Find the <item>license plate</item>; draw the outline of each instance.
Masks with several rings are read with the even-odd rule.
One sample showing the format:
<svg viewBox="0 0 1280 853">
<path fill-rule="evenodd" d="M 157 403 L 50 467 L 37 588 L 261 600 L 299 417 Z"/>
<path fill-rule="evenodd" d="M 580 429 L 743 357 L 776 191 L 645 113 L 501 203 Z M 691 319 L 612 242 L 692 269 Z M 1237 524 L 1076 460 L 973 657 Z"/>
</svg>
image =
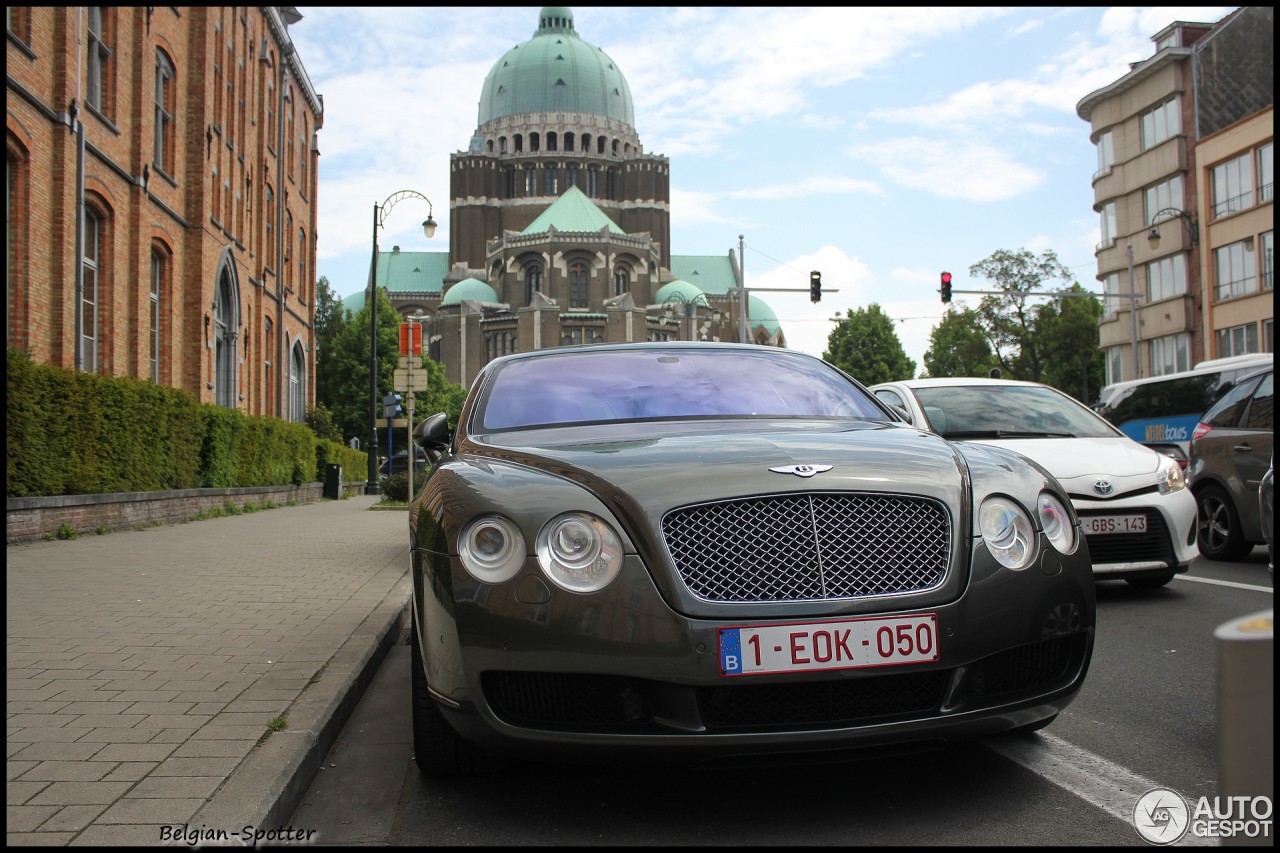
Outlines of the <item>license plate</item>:
<svg viewBox="0 0 1280 853">
<path fill-rule="evenodd" d="M 899 617 L 851 619 L 812 623 L 770 624 L 719 628 L 719 648 L 722 676 L 730 676 L 848 669 L 931 662 L 939 659 L 937 620 L 934 613 Z"/>
<path fill-rule="evenodd" d="M 1085 536 L 1111 534 L 1140 533 L 1147 533 L 1147 517 L 1143 515 L 1116 515 L 1112 516 L 1104 516 L 1082 517 L 1082 525 Z"/>
</svg>

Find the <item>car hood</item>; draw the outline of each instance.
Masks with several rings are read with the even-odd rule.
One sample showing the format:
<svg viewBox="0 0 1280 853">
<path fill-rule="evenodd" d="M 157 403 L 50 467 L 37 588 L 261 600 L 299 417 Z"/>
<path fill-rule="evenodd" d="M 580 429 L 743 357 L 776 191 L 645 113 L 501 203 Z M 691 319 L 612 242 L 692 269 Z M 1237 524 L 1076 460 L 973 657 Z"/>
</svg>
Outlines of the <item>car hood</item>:
<svg viewBox="0 0 1280 853">
<path fill-rule="evenodd" d="M 1125 437 L 1076 438 L 973 440 L 978 443 L 1002 447 L 1018 452 L 1040 464 L 1064 484 L 1078 478 L 1104 476 L 1115 477 L 1136 477 L 1154 474 L 1165 457 Z"/>
<path fill-rule="evenodd" d="M 623 494 L 650 510 L 736 496 L 793 491 L 838 490 L 887 491 L 928 495 L 958 506 L 966 475 L 964 463 L 955 447 L 938 436 L 909 427 L 860 421 L 722 421 L 711 424 L 643 424 L 620 433 L 619 427 L 533 430 L 471 437 L 483 456 L 537 468 L 575 481 L 610 501 Z M 792 470 L 797 466 L 831 467 L 824 471 Z M 464 443 L 460 457 L 469 457 Z"/>
</svg>

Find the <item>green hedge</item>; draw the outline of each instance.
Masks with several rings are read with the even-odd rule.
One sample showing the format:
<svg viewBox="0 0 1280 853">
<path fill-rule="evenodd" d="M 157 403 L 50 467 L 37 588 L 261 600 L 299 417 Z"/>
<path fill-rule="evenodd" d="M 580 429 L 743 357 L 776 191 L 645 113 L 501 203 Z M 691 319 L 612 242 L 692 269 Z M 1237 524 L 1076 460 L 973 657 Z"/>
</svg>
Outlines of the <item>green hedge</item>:
<svg viewBox="0 0 1280 853">
<path fill-rule="evenodd" d="M 366 454 L 318 437 L 307 425 L 244 414 L 239 411 L 199 402 L 191 393 L 128 377 L 106 377 L 33 362 L 26 353 L 7 348 L 7 485 L 8 497 L 147 491 L 209 487 L 231 487 L 298 484 L 322 479 L 324 462 L 341 462 L 345 479 L 364 480 Z"/>
</svg>

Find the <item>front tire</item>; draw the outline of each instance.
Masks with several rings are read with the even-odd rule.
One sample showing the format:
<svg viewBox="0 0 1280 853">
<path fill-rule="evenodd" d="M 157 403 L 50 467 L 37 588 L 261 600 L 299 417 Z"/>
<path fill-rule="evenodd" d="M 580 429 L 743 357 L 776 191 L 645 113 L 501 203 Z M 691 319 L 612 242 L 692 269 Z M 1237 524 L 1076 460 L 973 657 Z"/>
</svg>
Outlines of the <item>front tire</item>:
<svg viewBox="0 0 1280 853">
<path fill-rule="evenodd" d="M 1252 545 L 1244 539 L 1239 516 L 1228 494 L 1217 485 L 1208 485 L 1197 492 L 1197 542 L 1200 553 L 1208 559 L 1223 561 L 1234 561 L 1242 559 L 1252 551 Z"/>
<path fill-rule="evenodd" d="M 411 690 L 413 738 L 415 763 L 424 775 L 434 778 L 455 778 L 468 776 L 481 770 L 486 766 L 486 756 L 477 748 L 456 734 L 429 693 L 415 620 L 411 633 Z"/>
</svg>

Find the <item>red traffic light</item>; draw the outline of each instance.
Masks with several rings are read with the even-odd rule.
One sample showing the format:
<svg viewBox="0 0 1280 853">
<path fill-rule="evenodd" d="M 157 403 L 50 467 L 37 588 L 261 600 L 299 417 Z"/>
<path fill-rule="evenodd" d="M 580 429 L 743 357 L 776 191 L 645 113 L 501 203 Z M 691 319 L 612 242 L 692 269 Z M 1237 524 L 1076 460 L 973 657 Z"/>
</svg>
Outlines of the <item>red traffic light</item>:
<svg viewBox="0 0 1280 853">
<path fill-rule="evenodd" d="M 941 282 L 944 284 L 950 284 L 952 280 L 952 275 L 948 272 L 941 272 Z"/>
<path fill-rule="evenodd" d="M 952 299 L 952 277 L 951 273 L 943 271 L 940 276 L 941 282 L 940 293 L 942 303 L 950 303 Z"/>
</svg>

